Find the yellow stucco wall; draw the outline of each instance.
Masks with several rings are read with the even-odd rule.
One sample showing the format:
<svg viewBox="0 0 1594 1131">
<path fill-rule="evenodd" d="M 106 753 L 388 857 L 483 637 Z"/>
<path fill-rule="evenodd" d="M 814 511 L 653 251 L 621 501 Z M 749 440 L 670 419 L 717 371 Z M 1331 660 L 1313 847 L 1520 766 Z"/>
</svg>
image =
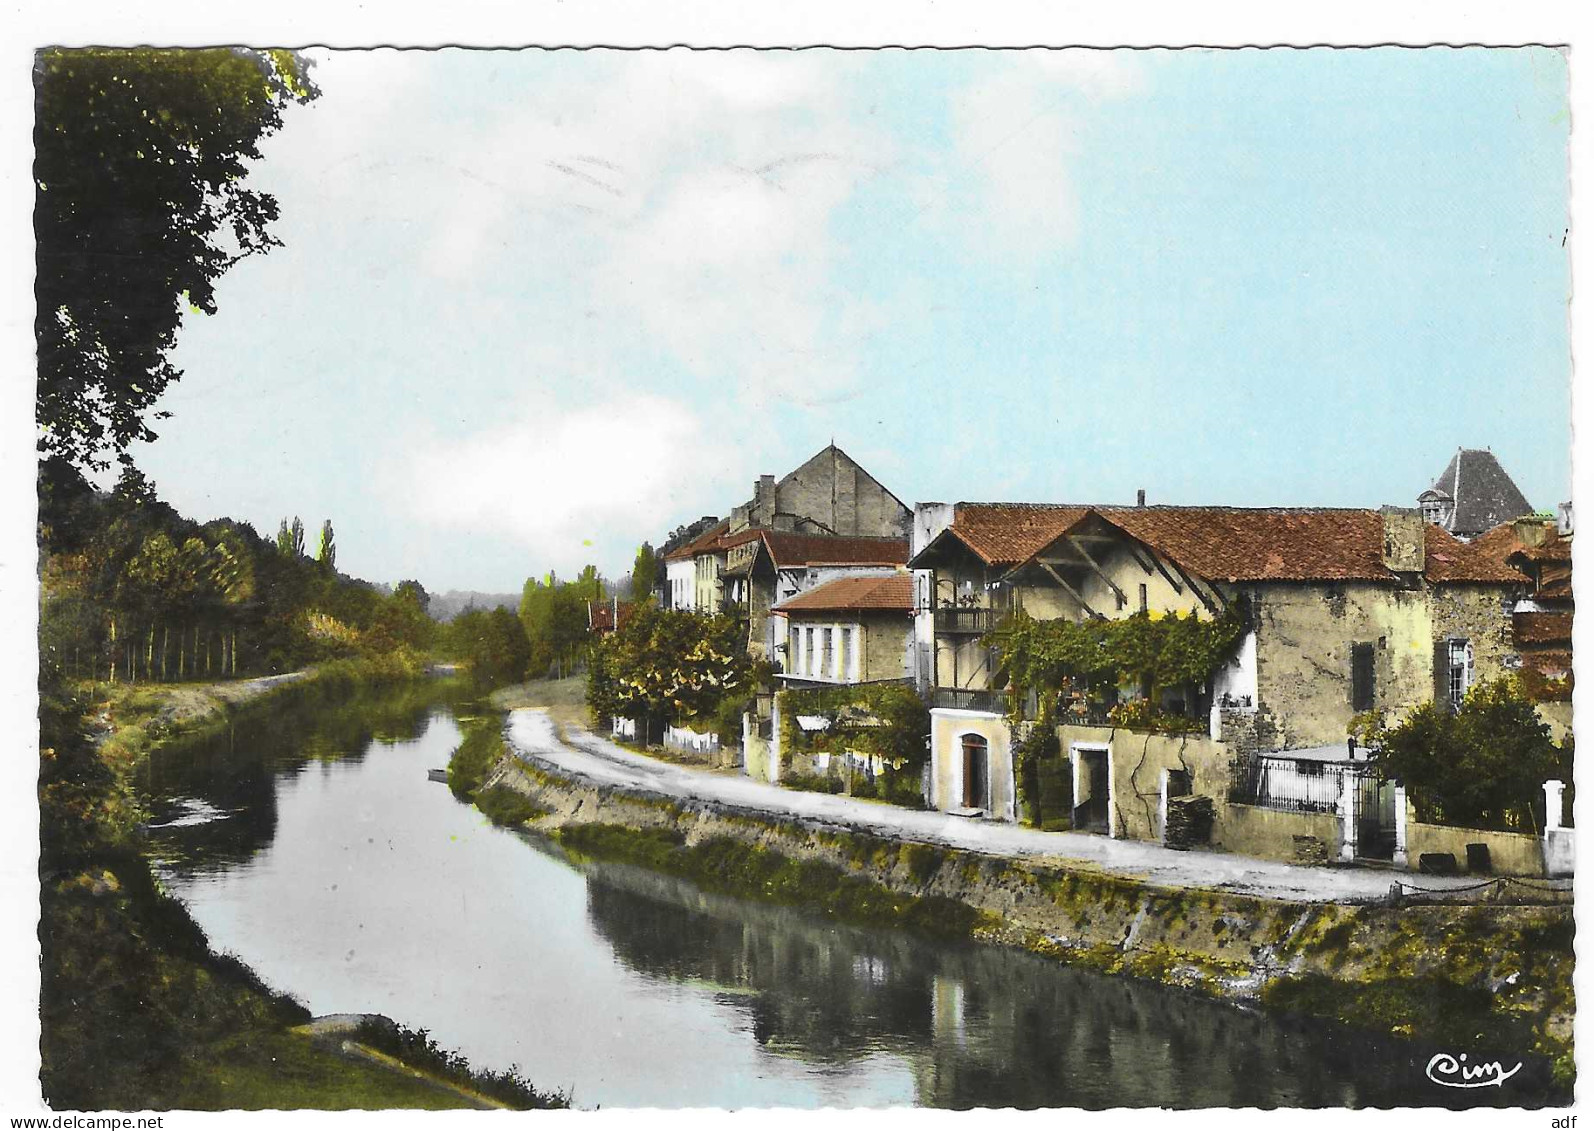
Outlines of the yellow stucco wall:
<svg viewBox="0 0 1594 1131">
<path fill-rule="evenodd" d="M 1191 774 L 1192 793 L 1220 800 L 1227 792 L 1230 752 L 1225 743 L 1216 742 L 1202 734 L 1175 736 L 1140 733 L 1104 726 L 1063 725 L 1056 728 L 1063 756 L 1069 759 L 1075 746 L 1108 746 L 1111 777 L 1114 836 L 1160 842 L 1159 811 L 1162 769 L 1187 769 Z"/>
<path fill-rule="evenodd" d="M 1313 836 L 1324 844 L 1330 861 L 1337 860 L 1341 838 L 1341 821 L 1335 813 L 1307 813 L 1277 810 L 1259 806 L 1231 805 L 1220 797 L 1216 800 L 1213 833 L 1213 846 L 1229 852 L 1261 858 L 1290 862 L 1294 860 L 1295 836 Z"/>
<path fill-rule="evenodd" d="M 1183 592 L 1176 591 L 1155 567 L 1149 575 L 1123 546 L 1092 543 L 1087 548 L 1103 572 L 1125 595 L 1125 605 L 1120 609 L 1115 593 L 1103 578 L 1093 571 L 1085 574 L 1080 593 L 1093 610 L 1108 618 L 1127 617 L 1139 611 L 1139 586 L 1144 585 L 1147 590 L 1147 608 L 1151 611 L 1208 614 L 1206 608 L 1189 586 L 1182 586 Z"/>
<path fill-rule="evenodd" d="M 987 740 L 990 783 L 991 815 L 997 819 L 1012 820 L 1016 817 L 1010 731 L 1004 719 L 986 714 L 937 709 L 931 712 L 932 807 L 943 811 L 961 808 L 963 799 L 962 780 L 963 761 L 961 740 L 964 734 L 977 734 Z"/>
<path fill-rule="evenodd" d="M 1407 821 L 1407 845 L 1409 868 L 1417 870 L 1421 853 L 1448 853 L 1453 855 L 1460 870 L 1467 871 L 1466 844 L 1480 842 L 1489 845 L 1492 872 L 1497 875 L 1544 876 L 1544 864 L 1540 838 L 1531 835 L 1460 828 Z"/>
</svg>

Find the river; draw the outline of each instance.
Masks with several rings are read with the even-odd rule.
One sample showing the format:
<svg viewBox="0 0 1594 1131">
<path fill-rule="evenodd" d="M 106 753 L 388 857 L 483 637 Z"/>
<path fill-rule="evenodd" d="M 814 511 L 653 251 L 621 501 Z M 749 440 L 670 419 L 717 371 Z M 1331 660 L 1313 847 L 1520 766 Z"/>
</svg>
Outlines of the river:
<svg viewBox="0 0 1594 1131">
<path fill-rule="evenodd" d="M 159 751 L 149 762 L 150 852 L 166 885 L 185 901 L 216 947 L 237 954 L 275 988 L 291 992 L 317 1014 L 380 1011 L 487 1067 L 518 1066 L 538 1088 L 569 1090 L 577 1107 L 887 1106 L 1388 1106 L 1412 1104 L 1535 1103 L 1530 1069 L 1486 1096 L 1438 1089 L 1422 1075 L 1432 1049 L 1241 1009 L 1159 987 L 1068 968 L 1025 954 L 837 925 L 802 911 L 711 895 L 677 879 L 617 865 L 573 862 L 541 838 L 494 827 L 425 773 L 445 765 L 460 736 L 456 718 L 474 707 L 441 682 L 319 707 L 254 711 L 229 733 Z"/>
</svg>

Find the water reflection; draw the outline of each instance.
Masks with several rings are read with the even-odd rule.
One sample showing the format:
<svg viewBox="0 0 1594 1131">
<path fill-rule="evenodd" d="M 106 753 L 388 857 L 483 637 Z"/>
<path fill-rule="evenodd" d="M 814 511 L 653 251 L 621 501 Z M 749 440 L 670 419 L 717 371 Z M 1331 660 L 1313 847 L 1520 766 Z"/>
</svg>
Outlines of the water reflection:
<svg viewBox="0 0 1594 1131">
<path fill-rule="evenodd" d="M 487 1068 L 518 1064 L 541 1086 L 573 1089 L 578 1104 L 612 1106 L 1137 1106 L 1300 1106 L 1543 1103 L 1542 1065 L 1483 1095 L 1441 1090 L 1422 1077 L 1429 1049 L 1243 1011 L 1198 997 L 1071 969 L 1020 953 L 940 943 L 906 933 L 842 927 L 793 909 L 714 896 L 675 878 L 608 863 L 573 864 L 547 842 L 495 828 L 424 775 L 444 763 L 459 737 L 454 713 L 471 709 L 454 689 L 435 685 L 324 708 L 286 709 L 151 760 L 152 848 L 169 882 L 219 947 L 235 952 L 274 986 L 297 994 L 314 1012 L 381 1011 L 423 1028 Z"/>
<path fill-rule="evenodd" d="M 797 911 L 714 896 L 676 879 L 624 866 L 593 863 L 588 869 L 588 914 L 592 923 L 626 963 L 654 977 L 701 982 L 735 991 L 724 996 L 749 1014 L 758 1042 L 773 1052 L 828 1066 L 883 1052 L 906 1054 L 914 1065 L 916 1102 L 936 1107 L 1289 1106 L 1388 1106 L 1420 1103 L 1469 1106 L 1495 1097 L 1462 1097 L 1426 1082 L 1422 1069 L 1432 1051 L 1408 1042 L 1388 1041 L 1252 1012 L 1167 989 L 1067 968 L 1031 956 L 984 947 L 939 945 L 907 934 L 858 930 L 824 923 Z M 1526 1103 L 1531 1087 L 1502 1102 Z"/>
<path fill-rule="evenodd" d="M 290 693 L 281 693 L 283 704 L 268 712 L 252 711 L 218 731 L 174 742 L 148 761 L 144 780 L 151 816 L 147 829 L 154 854 L 177 873 L 224 870 L 249 860 L 272 842 L 277 830 L 277 799 L 282 783 L 316 767 L 323 774 L 336 764 L 358 764 L 378 746 L 414 741 L 423 734 L 433 713 L 464 701 L 469 692 L 456 681 L 437 680 L 400 689 L 372 689 L 335 704 L 305 704 Z"/>
</svg>

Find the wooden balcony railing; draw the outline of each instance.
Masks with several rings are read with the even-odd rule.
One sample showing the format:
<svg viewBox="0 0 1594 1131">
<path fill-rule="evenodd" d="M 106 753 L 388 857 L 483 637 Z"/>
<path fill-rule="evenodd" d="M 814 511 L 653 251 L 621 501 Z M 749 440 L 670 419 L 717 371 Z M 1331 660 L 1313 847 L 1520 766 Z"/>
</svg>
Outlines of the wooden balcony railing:
<svg viewBox="0 0 1594 1131">
<path fill-rule="evenodd" d="M 934 627 L 937 633 L 983 635 L 996 628 L 1004 614 L 1001 610 L 976 607 L 943 607 L 934 609 Z"/>
</svg>

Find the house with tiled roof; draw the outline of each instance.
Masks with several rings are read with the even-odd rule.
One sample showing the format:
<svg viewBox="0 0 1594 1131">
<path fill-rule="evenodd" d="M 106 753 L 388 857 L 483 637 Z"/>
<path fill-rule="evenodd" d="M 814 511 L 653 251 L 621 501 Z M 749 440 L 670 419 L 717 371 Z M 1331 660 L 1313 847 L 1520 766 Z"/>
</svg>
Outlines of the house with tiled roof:
<svg viewBox="0 0 1594 1131">
<path fill-rule="evenodd" d="M 1474 538 L 1503 523 L 1533 513 L 1533 508 L 1490 449 L 1458 449 L 1432 486 L 1418 497 L 1418 506 L 1425 520 L 1462 539 Z"/>
<path fill-rule="evenodd" d="M 665 565 L 668 607 L 713 612 L 718 610 L 720 598 L 719 574 L 724 562 L 724 553 L 718 543 L 729 527 L 729 520 L 716 520 L 702 529 L 696 534 L 663 551 L 661 555 Z"/>
<path fill-rule="evenodd" d="M 1472 683 L 1511 670 L 1517 659 L 1510 614 L 1529 585 L 1525 575 L 1483 547 L 1461 541 L 1414 510 L 985 504 L 922 504 L 915 524 L 916 672 L 932 706 L 932 805 L 947 811 L 977 811 L 1004 820 L 1017 820 L 1019 799 L 1001 656 L 992 632 L 1020 611 L 1035 620 L 1119 620 L 1133 616 L 1240 617 L 1244 627 L 1232 654 L 1205 683 L 1160 689 L 1150 713 L 1205 721 L 1204 733 L 1167 746 L 1160 765 L 1148 739 L 1109 725 L 1109 710 L 1144 693 L 1137 686 L 1078 689 L 1060 705 L 1076 825 L 1118 835 L 1159 837 L 1158 774 L 1202 778 L 1214 790 L 1236 756 L 1337 748 L 1349 758 L 1346 740 L 1356 714 L 1377 710 L 1391 717 L 1433 698 L 1456 702 Z M 1220 820 L 1215 836 L 1241 835 Z"/>
<path fill-rule="evenodd" d="M 784 663 L 790 660 L 784 653 L 786 640 L 782 627 L 770 624 L 769 614 L 775 604 L 842 577 L 883 577 L 900 571 L 906 564 L 910 544 L 906 538 L 840 537 L 751 528 L 720 539 L 727 556 L 721 577 L 725 599 L 746 610 L 749 650 L 755 657 Z"/>
<path fill-rule="evenodd" d="M 788 687 L 820 683 L 841 684 L 905 680 L 911 678 L 913 583 L 904 568 L 879 576 L 843 576 L 776 603 L 770 617 L 781 640 L 785 670 L 777 677 Z"/>
<path fill-rule="evenodd" d="M 1569 503 L 1562 505 L 1557 520 L 1534 515 L 1498 525 L 1469 544 L 1476 552 L 1502 567 L 1524 574 L 1529 582 L 1526 595 L 1514 605 L 1512 621 L 1513 646 L 1519 656 L 1524 679 L 1542 698 L 1538 709 L 1558 740 L 1571 729 L 1572 651 L 1574 611 L 1571 508 Z"/>
<path fill-rule="evenodd" d="M 904 560 L 912 511 L 850 456 L 832 443 L 782 478 L 763 474 L 753 485 L 753 498 L 732 510 L 729 517 L 691 539 L 667 547 L 665 552 L 669 606 L 716 613 L 724 604 L 761 606 L 754 616 L 759 622 L 749 639 L 756 652 L 764 644 L 762 618 L 769 604 L 781 597 L 768 576 L 781 568 L 771 548 L 777 546 L 786 564 L 856 565 L 864 568 L 900 565 Z M 756 564 L 760 545 L 770 552 L 763 566 Z"/>
</svg>

